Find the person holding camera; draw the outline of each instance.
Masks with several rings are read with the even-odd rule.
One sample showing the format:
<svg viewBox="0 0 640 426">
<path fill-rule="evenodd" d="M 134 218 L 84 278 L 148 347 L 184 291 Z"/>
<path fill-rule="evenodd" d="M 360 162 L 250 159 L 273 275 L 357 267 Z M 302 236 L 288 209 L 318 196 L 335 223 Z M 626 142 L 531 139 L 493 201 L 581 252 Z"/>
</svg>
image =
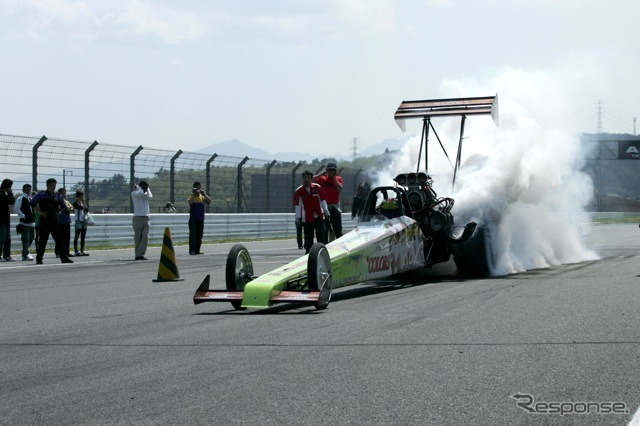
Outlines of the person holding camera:
<svg viewBox="0 0 640 426">
<path fill-rule="evenodd" d="M 60 253 L 61 263 L 75 263 L 68 256 L 68 250 L 64 245 L 63 238 L 60 230 L 59 217 L 61 211 L 68 208 L 61 194 L 56 191 L 57 180 L 53 177 L 46 180 L 46 190 L 38 192 L 29 202 L 34 209 L 34 212 L 39 212 L 40 216 L 39 225 L 39 231 L 40 235 L 37 246 L 36 263 L 43 264 L 43 257 L 45 253 L 49 236 L 52 236 L 57 247 L 63 247 Z"/>
<path fill-rule="evenodd" d="M 4 179 L 0 186 L 0 254 L 2 255 L 2 259 L 9 262 L 14 260 L 11 256 L 10 211 L 9 206 L 15 204 L 15 199 L 12 190 L 13 181 L 10 179 Z"/>
<path fill-rule="evenodd" d="M 147 182 L 143 180 L 136 185 L 134 185 L 134 189 L 131 193 L 133 204 L 133 212 L 132 225 L 134 232 L 135 256 L 135 260 L 148 260 L 145 256 L 148 243 L 148 238 L 150 227 L 150 212 L 149 201 L 153 196 Z"/>
<path fill-rule="evenodd" d="M 84 191 L 78 188 L 75 195 L 76 199 L 73 204 L 75 221 L 74 226 L 74 247 L 75 257 L 85 256 L 89 256 L 89 254 L 85 252 L 85 242 L 88 225 L 87 216 L 89 212 L 89 208 L 84 198 Z M 78 250 L 78 242 L 80 239 L 80 250 Z"/>
<path fill-rule="evenodd" d="M 202 242 L 204 231 L 205 209 L 205 204 L 211 204 L 211 198 L 202 190 L 200 182 L 195 181 L 193 185 L 192 194 L 188 197 L 187 201 L 189 205 L 189 220 L 188 224 L 189 230 L 189 254 L 193 255 L 204 254 L 200 251 L 201 249 Z"/>
<path fill-rule="evenodd" d="M 30 247 L 34 240 L 35 232 L 35 216 L 33 208 L 30 204 L 30 201 L 32 197 L 32 185 L 28 184 L 24 184 L 22 188 L 22 195 L 17 198 L 15 205 L 15 211 L 19 219 L 19 224 L 22 246 L 22 261 L 32 261 L 36 259 L 30 254 Z"/>
</svg>

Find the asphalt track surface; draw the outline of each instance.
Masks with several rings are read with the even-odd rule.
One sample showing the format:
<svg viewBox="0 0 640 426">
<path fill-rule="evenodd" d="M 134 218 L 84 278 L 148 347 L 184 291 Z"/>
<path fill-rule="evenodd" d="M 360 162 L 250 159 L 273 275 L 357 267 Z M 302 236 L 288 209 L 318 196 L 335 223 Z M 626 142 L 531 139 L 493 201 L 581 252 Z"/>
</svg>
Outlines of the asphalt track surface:
<svg viewBox="0 0 640 426">
<path fill-rule="evenodd" d="M 444 424 L 628 424 L 640 404 L 640 280 L 640 231 L 636 225 L 598 225 L 588 228 L 588 244 L 602 255 L 601 260 L 552 267 L 499 278 L 466 280 L 455 277 L 414 277 L 367 283 L 336 291 L 327 311 L 281 304 L 266 311 L 234 311 L 227 303 L 192 304 L 193 293 L 206 274 L 211 273 L 215 287 L 224 288 L 224 265 L 230 244 L 204 246 L 205 255 L 189 257 L 184 246 L 175 249 L 182 282 L 155 283 L 160 248 L 149 249 L 147 261 L 133 261 L 133 249 L 94 252 L 74 264 L 62 265 L 48 252 L 43 266 L 25 262 L 0 263 L 0 424 Z M 257 273 L 265 272 L 301 255 L 292 241 L 247 242 Z M 628 414 L 594 414 L 559 414 L 531 413 L 517 405 L 514 394 L 530 394 L 540 412 L 564 402 L 563 410 L 583 411 L 587 403 L 621 402 Z"/>
</svg>

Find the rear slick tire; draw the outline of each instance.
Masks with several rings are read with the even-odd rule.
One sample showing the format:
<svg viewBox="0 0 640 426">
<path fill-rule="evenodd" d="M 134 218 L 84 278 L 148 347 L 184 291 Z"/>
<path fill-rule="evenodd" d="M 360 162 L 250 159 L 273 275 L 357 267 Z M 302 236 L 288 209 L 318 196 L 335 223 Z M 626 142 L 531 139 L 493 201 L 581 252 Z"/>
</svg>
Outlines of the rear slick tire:
<svg viewBox="0 0 640 426">
<path fill-rule="evenodd" d="M 459 274 L 464 277 L 471 278 L 484 278 L 490 276 L 493 257 L 490 245 L 490 230 L 485 226 L 478 226 L 471 238 L 463 243 L 457 244 L 453 244 L 453 256 Z"/>
</svg>

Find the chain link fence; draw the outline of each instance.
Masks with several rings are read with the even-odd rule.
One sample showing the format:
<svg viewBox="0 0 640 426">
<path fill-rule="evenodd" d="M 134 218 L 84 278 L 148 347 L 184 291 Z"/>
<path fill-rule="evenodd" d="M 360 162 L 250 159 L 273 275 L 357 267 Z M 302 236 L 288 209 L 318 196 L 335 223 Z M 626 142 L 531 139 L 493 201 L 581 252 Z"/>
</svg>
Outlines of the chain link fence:
<svg viewBox="0 0 640 426">
<path fill-rule="evenodd" d="M 146 179 L 154 196 L 150 203 L 151 211 L 160 213 L 168 202 L 174 204 L 178 213 L 188 212 L 187 199 L 196 180 L 214 200 L 208 207 L 208 213 L 284 213 L 293 211 L 293 192 L 302 182 L 301 173 L 308 169 L 315 173 L 323 169 L 324 164 L 234 157 L 190 152 L 162 150 L 142 146 L 132 147 L 85 141 L 76 141 L 52 138 L 19 136 L 0 134 L 0 149 L 4 154 L 0 163 L 0 179 L 9 178 L 14 181 L 14 193 L 18 194 L 23 184 L 28 183 L 38 190 L 44 190 L 47 178 L 56 178 L 59 188 L 66 187 L 70 200 L 75 199 L 75 190 L 82 189 L 92 211 L 100 213 L 130 213 L 132 209 L 130 193 L 135 183 Z M 342 168 L 338 171 L 345 183 L 341 196 L 343 211 L 350 211 L 357 184 L 368 178 L 361 170 Z"/>
</svg>

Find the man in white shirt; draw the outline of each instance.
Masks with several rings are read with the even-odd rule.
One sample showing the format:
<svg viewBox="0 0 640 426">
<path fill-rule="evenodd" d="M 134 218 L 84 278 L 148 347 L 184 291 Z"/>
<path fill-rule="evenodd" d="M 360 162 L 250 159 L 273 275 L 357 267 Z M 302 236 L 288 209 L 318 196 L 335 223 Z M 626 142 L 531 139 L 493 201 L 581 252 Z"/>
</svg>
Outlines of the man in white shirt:
<svg viewBox="0 0 640 426">
<path fill-rule="evenodd" d="M 133 214 L 132 225 L 134 232 L 135 256 L 135 260 L 148 260 L 145 256 L 148 244 L 149 226 L 150 216 L 149 201 L 153 196 L 146 181 L 141 181 L 136 185 L 134 185 L 134 189 L 131 193 L 133 204 Z"/>
</svg>

